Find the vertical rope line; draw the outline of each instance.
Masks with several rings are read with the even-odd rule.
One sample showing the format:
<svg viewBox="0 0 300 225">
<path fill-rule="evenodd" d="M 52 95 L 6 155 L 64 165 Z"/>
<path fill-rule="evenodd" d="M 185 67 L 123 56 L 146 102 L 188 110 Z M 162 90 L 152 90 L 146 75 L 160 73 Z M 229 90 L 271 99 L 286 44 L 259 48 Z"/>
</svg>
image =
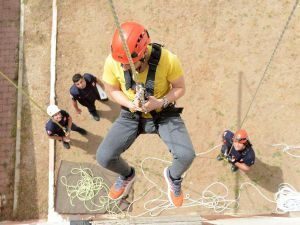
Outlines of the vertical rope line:
<svg viewBox="0 0 300 225">
<path fill-rule="evenodd" d="M 132 72 L 133 80 L 137 82 L 137 73 L 135 69 L 129 49 L 125 39 L 124 34 L 120 26 L 119 20 L 113 3 L 113 0 L 108 0 L 114 19 L 115 23 L 116 26 L 122 41 L 125 52 L 129 62 L 130 66 Z"/>
<path fill-rule="evenodd" d="M 299 0 L 296 0 L 292 9 L 287 20 L 278 40 L 273 51 L 267 64 L 264 71 L 259 83 L 255 91 L 255 93 L 252 99 L 245 115 L 240 125 L 241 128 L 246 119 L 253 103 L 264 78 L 265 78 L 267 72 L 272 62 L 280 44 L 287 29 L 293 15 L 298 4 Z"/>
</svg>

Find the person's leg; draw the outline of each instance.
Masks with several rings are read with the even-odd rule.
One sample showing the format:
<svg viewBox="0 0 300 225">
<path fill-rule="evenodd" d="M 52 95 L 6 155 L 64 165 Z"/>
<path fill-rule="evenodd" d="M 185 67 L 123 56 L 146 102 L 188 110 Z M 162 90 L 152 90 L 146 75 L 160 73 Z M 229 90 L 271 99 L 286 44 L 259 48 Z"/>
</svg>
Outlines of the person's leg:
<svg viewBox="0 0 300 225">
<path fill-rule="evenodd" d="M 132 115 L 132 113 L 122 110 L 121 111 L 120 116 L 113 124 L 110 130 L 98 148 L 96 155 L 96 159 L 101 166 L 114 172 L 120 174 L 120 176 L 116 182 L 111 186 L 109 193 L 109 197 L 112 199 L 117 199 L 127 194 L 129 191 L 135 179 L 135 172 L 134 168 L 130 167 L 126 161 L 121 157 L 121 154 L 130 147 L 138 135 L 139 118 Z"/>
<path fill-rule="evenodd" d="M 190 166 L 192 162 L 195 157 L 195 152 L 193 146 L 186 128 L 184 123 L 181 117 L 171 117 L 162 119 L 159 125 L 158 131 L 161 138 L 165 143 L 168 147 L 173 156 L 173 161 L 171 166 L 169 167 L 169 171 L 172 178 L 176 179 L 180 179 L 182 175 Z"/>
<path fill-rule="evenodd" d="M 193 147 L 189 136 L 184 123 L 180 117 L 170 117 L 161 120 L 159 124 L 158 130 L 159 134 L 162 139 L 167 145 L 169 149 L 173 156 L 173 160 L 172 165 L 164 170 L 164 175 L 168 188 L 168 196 L 169 200 L 174 206 L 179 207 L 183 204 L 183 193 L 181 189 L 182 175 L 190 166 L 192 162 L 195 157 L 195 152 Z"/>
<path fill-rule="evenodd" d="M 97 162 L 103 167 L 121 175 L 125 177 L 129 175 L 131 171 L 131 168 L 125 160 L 120 156 L 123 152 L 129 148 L 136 138 L 138 134 L 138 124 L 139 126 L 138 116 L 131 116 L 135 114 L 133 114 L 122 109 L 120 115 L 118 118 L 113 124 L 111 128 L 106 136 L 99 146 L 96 155 Z"/>
<path fill-rule="evenodd" d="M 227 154 L 228 150 L 227 146 L 225 144 L 223 145 L 222 145 L 221 149 L 221 153 L 218 155 L 216 159 L 219 161 L 223 160 L 225 158 L 225 154 Z"/>
<path fill-rule="evenodd" d="M 72 123 L 71 128 L 72 131 L 75 131 L 83 135 L 86 135 L 87 133 L 87 131 L 86 130 L 82 128 L 77 126 L 76 124 Z"/>
<path fill-rule="evenodd" d="M 70 144 L 69 143 L 62 140 L 59 140 L 59 142 L 62 142 L 64 148 L 66 149 L 70 149 Z M 61 137 L 65 137 L 65 135 L 59 136 L 61 135 L 55 135 Z"/>
<path fill-rule="evenodd" d="M 100 117 L 96 109 L 95 103 L 95 99 L 94 101 L 88 102 L 87 101 L 86 107 L 87 107 L 89 112 L 93 118 L 94 120 L 99 121 L 100 119 Z"/>
</svg>

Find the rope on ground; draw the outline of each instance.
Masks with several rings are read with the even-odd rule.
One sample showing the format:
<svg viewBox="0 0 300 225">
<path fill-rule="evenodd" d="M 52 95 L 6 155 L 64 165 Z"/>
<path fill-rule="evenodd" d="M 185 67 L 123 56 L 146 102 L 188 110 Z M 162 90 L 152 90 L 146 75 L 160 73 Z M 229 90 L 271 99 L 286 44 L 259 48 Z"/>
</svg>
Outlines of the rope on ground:
<svg viewBox="0 0 300 225">
<path fill-rule="evenodd" d="M 167 196 L 167 192 L 163 188 L 159 186 L 159 184 L 148 177 L 145 172 L 144 165 L 146 161 L 153 160 L 161 162 L 165 164 L 171 164 L 171 161 L 161 159 L 154 157 L 147 157 L 142 161 L 140 165 L 142 173 L 144 177 L 151 185 L 148 189 L 141 194 L 137 196 L 130 206 L 127 211 L 127 216 L 132 217 L 130 218 L 139 217 L 148 214 L 151 216 L 157 216 L 166 210 L 176 209 L 169 201 Z M 201 206 L 209 208 L 214 209 L 215 212 L 221 212 L 227 209 L 234 209 L 234 204 L 238 200 L 232 199 L 226 199 L 229 194 L 228 188 L 224 184 L 220 182 L 214 182 L 205 188 L 201 195 L 200 199 L 195 199 L 191 198 L 189 194 L 186 194 L 184 198 L 184 203 L 180 208 L 187 208 L 197 206 Z M 144 202 L 143 206 L 145 211 L 137 215 L 131 215 L 129 212 L 130 207 L 135 203 L 139 201 L 147 195 L 151 191 L 156 192 L 156 196 L 152 193 L 150 200 Z M 220 186 L 225 190 L 225 194 L 219 195 L 213 192 L 213 188 L 218 185 L 222 185 Z M 206 154 L 216 149 L 219 145 L 218 145 L 205 152 L 200 153 L 196 154 L 197 156 L 202 154 Z"/>
<path fill-rule="evenodd" d="M 184 198 L 184 205 L 180 208 L 198 207 L 200 206 L 212 209 L 217 213 L 220 213 L 226 210 L 231 210 L 239 208 L 239 201 L 242 191 L 246 186 L 250 186 L 256 190 L 262 198 L 271 203 L 277 204 L 276 211 L 278 213 L 283 213 L 293 211 L 300 211 L 300 193 L 295 190 L 290 184 L 284 183 L 279 185 L 279 190 L 275 195 L 274 199 L 269 198 L 259 189 L 257 185 L 249 182 L 245 182 L 241 184 L 238 190 L 238 196 L 234 199 L 230 199 L 228 186 L 221 182 L 213 182 L 202 191 L 199 198 L 193 198 L 187 193 Z M 153 157 L 147 157 L 141 162 L 140 167 L 143 175 L 146 180 L 151 183 L 150 187 L 142 193 L 136 197 L 134 201 L 129 206 L 127 210 L 127 216 L 133 218 L 142 216 L 146 214 L 153 216 L 157 216 L 166 210 L 176 209 L 168 200 L 167 192 L 159 184 L 146 175 L 145 170 L 145 162 L 153 160 L 166 164 L 171 164 L 171 161 L 161 159 Z M 129 211 L 132 205 L 146 197 L 152 190 L 151 199 L 143 203 L 144 210 L 142 213 L 135 215 L 130 214 Z M 221 145 L 218 145 L 205 152 L 196 154 L 197 156 L 201 154 L 206 154 L 216 149 Z M 151 162 L 151 165 L 157 165 L 157 162 Z M 213 191 L 218 189 L 218 193 Z"/>
<path fill-rule="evenodd" d="M 282 147 L 282 151 L 293 157 L 300 158 L 300 155 L 296 155 L 292 153 L 289 152 L 289 150 L 300 149 L 300 145 L 288 145 L 284 143 L 280 143 L 282 144 L 274 144 L 271 146 L 276 147 Z"/>
<path fill-rule="evenodd" d="M 285 183 L 284 183 L 279 186 L 279 191 L 275 194 L 275 198 L 277 203 L 277 210 L 279 210 L 285 212 L 300 211 L 300 192 L 297 192 L 295 188 L 289 184 Z"/>
<path fill-rule="evenodd" d="M 67 194 L 71 205 L 74 206 L 74 201 L 77 199 L 83 203 L 85 207 L 88 211 L 93 212 L 103 210 L 109 213 L 108 214 L 116 216 L 116 215 L 121 214 L 121 216 L 125 216 L 119 205 L 120 204 L 118 200 L 111 200 L 108 195 L 109 191 L 109 187 L 104 181 L 102 177 L 95 177 L 91 169 L 89 168 L 79 168 L 74 168 L 71 170 L 71 174 L 80 176 L 76 184 L 68 184 L 67 176 L 61 176 L 60 180 L 62 184 L 66 187 Z M 93 209 L 89 206 L 87 205 L 92 205 Z"/>
</svg>

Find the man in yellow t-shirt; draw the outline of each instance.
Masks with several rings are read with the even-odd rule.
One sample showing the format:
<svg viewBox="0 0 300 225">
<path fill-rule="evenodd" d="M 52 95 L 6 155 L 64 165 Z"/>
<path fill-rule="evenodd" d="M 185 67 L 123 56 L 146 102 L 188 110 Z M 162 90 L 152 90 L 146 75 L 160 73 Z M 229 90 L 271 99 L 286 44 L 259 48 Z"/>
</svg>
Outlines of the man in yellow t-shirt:
<svg viewBox="0 0 300 225">
<path fill-rule="evenodd" d="M 103 78 L 105 89 L 109 94 L 112 100 L 119 104 L 122 108 L 119 116 L 98 148 L 96 157 L 99 164 L 104 167 L 119 174 L 119 178 L 112 186 L 109 193 L 110 198 L 117 199 L 127 194 L 135 179 L 135 170 L 120 155 L 129 148 L 136 138 L 142 133 L 157 133 L 168 147 L 173 156 L 173 161 L 171 165 L 164 170 L 164 177 L 168 186 L 168 197 L 171 203 L 176 207 L 180 207 L 183 202 L 183 193 L 181 189 L 182 175 L 190 166 L 195 156 L 195 152 L 189 136 L 183 121 L 180 116 L 181 110 L 175 107 L 174 102 L 185 94 L 185 84 L 183 76 L 183 71 L 179 60 L 176 55 L 157 44 L 150 44 L 150 38 L 147 30 L 140 24 L 133 22 L 126 22 L 121 25 L 135 68 L 138 73 L 134 80 L 132 76 L 129 61 L 126 55 L 118 30 L 115 31 L 112 42 L 111 48 L 112 52 L 105 61 Z M 135 88 L 138 82 L 144 84 L 146 92 L 146 101 L 142 106 L 135 101 Z"/>
</svg>

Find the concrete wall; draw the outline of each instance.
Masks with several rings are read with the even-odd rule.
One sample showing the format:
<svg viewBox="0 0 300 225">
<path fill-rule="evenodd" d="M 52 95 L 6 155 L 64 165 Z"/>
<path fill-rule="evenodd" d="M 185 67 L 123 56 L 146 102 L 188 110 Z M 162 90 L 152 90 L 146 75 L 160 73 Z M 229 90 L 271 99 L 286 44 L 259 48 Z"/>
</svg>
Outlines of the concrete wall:
<svg viewBox="0 0 300 225">
<path fill-rule="evenodd" d="M 1 196 L 5 196 L 7 200 L 6 205 L 1 204 L 0 219 L 9 217 L 11 213 L 12 209 L 13 185 L 14 157 L 15 143 L 15 129 L 17 93 L 16 89 L 6 80 L 0 75 L 0 202 L 1 200 Z M 0 3 L 0 71 L 17 83 L 18 59 L 19 24 L 19 19 L 20 5 L 19 0 L 1 0 Z"/>
</svg>

